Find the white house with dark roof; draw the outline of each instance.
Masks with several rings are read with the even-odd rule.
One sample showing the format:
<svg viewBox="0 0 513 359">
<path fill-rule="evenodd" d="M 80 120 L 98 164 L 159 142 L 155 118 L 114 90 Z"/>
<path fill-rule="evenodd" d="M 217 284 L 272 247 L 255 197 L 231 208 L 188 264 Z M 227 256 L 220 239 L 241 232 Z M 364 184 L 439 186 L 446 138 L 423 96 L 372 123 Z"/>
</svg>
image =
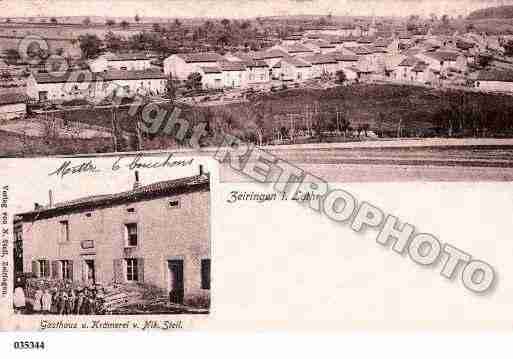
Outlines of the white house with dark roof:
<svg viewBox="0 0 513 359">
<path fill-rule="evenodd" d="M 316 40 L 309 40 L 304 42 L 303 45 L 311 50 L 315 53 L 322 54 L 324 54 L 335 51 L 337 50 L 337 46 L 329 42 L 322 39 L 318 39 Z"/>
<path fill-rule="evenodd" d="M 289 56 L 285 57 L 273 67 L 273 77 L 280 80 L 284 81 L 297 82 L 301 82 L 310 79 L 312 76 L 312 64 L 300 58 Z"/>
<path fill-rule="evenodd" d="M 415 78 L 415 74 L 411 72 L 414 67 L 420 60 L 413 56 L 409 56 L 399 63 L 394 73 L 394 77 L 396 80 L 407 81 L 413 81 Z"/>
<path fill-rule="evenodd" d="M 248 53 L 240 52 L 231 54 L 231 53 L 225 55 L 225 58 L 230 61 L 237 62 L 243 62 L 246 67 L 245 78 L 244 82 L 243 87 L 250 87 L 255 89 L 267 87 L 269 85 L 270 77 L 270 70 L 269 66 L 265 60 L 260 59 L 256 60 Z"/>
<path fill-rule="evenodd" d="M 270 68 L 271 68 L 278 62 L 283 58 L 289 56 L 286 52 L 278 49 L 268 49 L 266 50 L 257 51 L 253 52 L 249 52 L 248 55 L 249 56 L 254 60 L 261 60 L 266 62 L 269 67 Z"/>
<path fill-rule="evenodd" d="M 220 68 L 221 68 L 223 76 L 223 84 L 225 88 L 238 88 L 245 87 L 246 83 L 246 64 L 242 61 L 222 61 L 218 63 Z"/>
<path fill-rule="evenodd" d="M 224 88 L 224 79 L 223 72 L 220 67 L 216 66 L 203 66 L 199 68 L 199 72 L 201 76 L 202 80 L 202 88 L 206 90 L 216 89 L 220 89 Z"/>
<path fill-rule="evenodd" d="M 81 71 L 57 72 L 48 73 L 34 72 L 27 78 L 27 95 L 34 100 L 43 101 L 65 101 L 84 98 L 95 99 L 100 99 L 111 96 L 114 92 L 119 96 L 148 95 L 157 95 L 165 93 L 167 79 L 166 75 L 162 72 L 154 70 L 140 71 L 116 70 L 109 70 L 99 73 L 94 73 L 87 70 Z"/>
<path fill-rule="evenodd" d="M 348 68 L 356 66 L 359 60 L 358 56 L 354 54 L 341 51 L 337 51 L 337 52 L 330 53 L 334 60 L 336 60 L 338 64 L 338 70 L 342 70 Z"/>
<path fill-rule="evenodd" d="M 303 57 L 300 59 L 311 64 L 312 68 L 311 69 L 311 78 L 319 78 L 324 75 L 328 75 L 331 76 L 335 75 L 338 70 L 338 63 L 332 54 L 315 54 L 313 55 Z"/>
<path fill-rule="evenodd" d="M 164 73 L 167 75 L 172 75 L 173 78 L 180 80 L 186 80 L 189 75 L 195 72 L 198 72 L 200 67 L 208 67 L 217 66 L 218 62 L 227 60 L 222 56 L 213 52 L 203 52 L 199 53 L 190 53 L 174 54 L 163 60 Z"/>
<path fill-rule="evenodd" d="M 106 70 L 117 70 L 140 71 L 147 70 L 152 68 L 152 62 L 158 58 L 145 52 L 138 52 L 136 53 L 107 53 L 102 55 L 97 58 L 88 61 L 88 65 L 92 72 L 102 72 Z"/>
<path fill-rule="evenodd" d="M 174 303 L 208 303 L 210 296 L 210 183 L 209 174 L 201 173 L 195 176 L 143 185 L 136 179 L 132 189 L 114 194 L 96 195 L 59 203 L 53 203 L 52 197 L 47 205 L 35 204 L 34 209 L 15 216 L 14 227 L 15 238 L 21 242 L 22 252 L 23 272 L 30 272 L 39 278 L 71 281 L 83 286 L 120 284 L 146 285 L 160 290 Z"/>
<path fill-rule="evenodd" d="M 0 120 L 8 120 L 16 118 L 25 117 L 27 110 L 27 99 L 26 95 L 19 93 L 2 93 L 0 96 Z"/>
<path fill-rule="evenodd" d="M 448 71 L 463 72 L 467 69 L 467 58 L 460 53 L 455 51 L 450 51 L 443 49 L 442 50 L 421 52 L 414 56 L 429 64 L 430 68 L 434 71 L 441 74 L 447 73 Z"/>
</svg>

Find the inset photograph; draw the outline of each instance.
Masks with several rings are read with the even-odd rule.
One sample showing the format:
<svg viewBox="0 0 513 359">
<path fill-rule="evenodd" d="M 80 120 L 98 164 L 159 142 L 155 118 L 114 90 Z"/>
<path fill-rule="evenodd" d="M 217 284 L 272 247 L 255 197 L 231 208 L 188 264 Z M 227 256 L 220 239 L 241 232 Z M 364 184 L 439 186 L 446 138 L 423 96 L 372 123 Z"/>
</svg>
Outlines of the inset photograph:
<svg viewBox="0 0 513 359">
<path fill-rule="evenodd" d="M 211 257 L 210 228 L 210 174 L 199 164 L 194 175 L 156 182 L 140 171 L 130 171 L 130 177 L 116 183 L 125 187 L 114 193 L 104 193 L 96 185 L 92 194 L 60 202 L 53 198 L 60 196 L 52 188 L 47 189 L 47 202 L 34 202 L 29 210 L 14 215 L 14 307 L 17 314 L 85 315 L 122 314 L 208 314 L 210 309 Z M 82 183 L 87 186 L 87 176 Z"/>
</svg>

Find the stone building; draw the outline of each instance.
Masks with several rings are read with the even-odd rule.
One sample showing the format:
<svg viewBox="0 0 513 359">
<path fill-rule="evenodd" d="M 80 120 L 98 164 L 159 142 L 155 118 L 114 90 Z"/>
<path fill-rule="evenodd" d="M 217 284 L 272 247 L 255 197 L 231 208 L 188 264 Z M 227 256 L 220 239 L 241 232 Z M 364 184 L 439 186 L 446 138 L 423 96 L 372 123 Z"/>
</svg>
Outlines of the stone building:
<svg viewBox="0 0 513 359">
<path fill-rule="evenodd" d="M 170 301 L 177 303 L 186 303 L 209 299 L 210 281 L 210 176 L 200 171 L 200 175 L 144 185 L 139 184 L 137 172 L 133 189 L 123 192 L 105 195 L 96 195 L 60 203 L 53 203 L 51 191 L 48 205 L 35 204 L 33 210 L 16 215 L 14 226 L 15 239 L 22 244 L 23 272 L 31 272 L 38 277 L 69 280 L 87 285 L 108 285 L 114 283 L 138 283 L 157 287 L 169 293 Z"/>
</svg>

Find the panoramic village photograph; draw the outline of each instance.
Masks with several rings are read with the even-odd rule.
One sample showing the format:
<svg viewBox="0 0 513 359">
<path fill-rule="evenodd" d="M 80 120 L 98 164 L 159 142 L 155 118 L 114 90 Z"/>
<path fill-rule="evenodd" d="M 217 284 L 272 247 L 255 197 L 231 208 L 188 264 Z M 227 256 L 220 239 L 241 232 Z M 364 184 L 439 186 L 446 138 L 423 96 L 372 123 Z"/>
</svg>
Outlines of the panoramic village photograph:
<svg viewBox="0 0 513 359">
<path fill-rule="evenodd" d="M 86 182 L 90 195 L 63 200 L 64 192 L 56 185 L 48 189 L 46 201 L 34 202 L 31 208 L 25 203 L 22 212 L 14 214 L 13 232 L 14 236 L 14 286 L 13 303 L 14 313 L 20 315 L 109 315 L 166 314 L 208 314 L 210 309 L 211 266 L 210 246 L 210 174 L 200 164 L 187 176 L 158 182 L 145 172 L 130 171 L 130 177 L 113 175 L 109 182 L 115 182 L 119 191 L 111 193 L 106 181 L 91 181 L 88 176 L 80 180 Z"/>
<path fill-rule="evenodd" d="M 310 0 L 215 2 L 208 0 L 189 1 L 118 1 L 106 6 L 97 1 L 74 1 L 73 15 L 66 13 L 65 0 L 34 7 L 27 1 L 4 1 L 0 27 L 0 150 L 2 156 L 37 156 L 184 149 L 189 144 L 167 132 L 149 135 L 141 131 L 142 113 L 128 111 L 136 100 L 168 110 L 177 108 L 192 127 L 203 123 L 206 132 L 199 143 L 206 151 L 219 145 L 228 133 L 316 172 L 319 164 L 351 167 L 354 180 L 367 180 L 369 172 L 374 180 L 400 179 L 513 180 L 513 123 L 513 1 L 481 0 L 433 1 L 375 0 L 367 2 Z"/>
</svg>

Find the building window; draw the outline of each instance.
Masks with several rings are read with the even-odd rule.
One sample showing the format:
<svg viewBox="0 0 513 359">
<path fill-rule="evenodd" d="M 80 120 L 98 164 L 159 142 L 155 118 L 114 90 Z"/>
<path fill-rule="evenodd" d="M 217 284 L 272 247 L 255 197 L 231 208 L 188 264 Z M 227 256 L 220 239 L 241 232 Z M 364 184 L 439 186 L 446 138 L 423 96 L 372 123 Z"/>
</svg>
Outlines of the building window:
<svg viewBox="0 0 513 359">
<path fill-rule="evenodd" d="M 59 222 L 60 226 L 60 242 L 66 243 L 64 242 L 69 242 L 69 222 L 66 220 Z"/>
<path fill-rule="evenodd" d="M 209 259 L 202 259 L 201 262 L 201 288 L 206 290 L 210 290 L 210 286 L 211 274 L 210 276 L 211 270 L 211 260 Z"/>
<path fill-rule="evenodd" d="M 47 260 L 39 260 L 39 277 L 48 277 L 50 276 L 49 261 Z"/>
<path fill-rule="evenodd" d="M 126 264 L 126 280 L 129 281 L 138 281 L 138 266 L 137 259 L 131 258 L 125 260 Z"/>
<path fill-rule="evenodd" d="M 138 244 L 138 238 L 137 223 L 127 223 L 129 224 L 125 224 L 126 236 L 126 245 L 129 247 L 136 247 Z"/>
<path fill-rule="evenodd" d="M 68 260 L 62 260 L 61 263 L 61 267 L 62 279 L 69 280 L 73 280 L 72 267 L 73 269 L 72 261 Z"/>
<path fill-rule="evenodd" d="M 174 209 L 179 208 L 180 208 L 180 203 L 179 199 L 175 198 L 173 198 L 168 200 L 168 208 Z"/>
<path fill-rule="evenodd" d="M 135 212 L 135 208 L 131 207 L 129 208 L 127 208 L 127 212 L 130 213 L 134 213 Z"/>
</svg>

